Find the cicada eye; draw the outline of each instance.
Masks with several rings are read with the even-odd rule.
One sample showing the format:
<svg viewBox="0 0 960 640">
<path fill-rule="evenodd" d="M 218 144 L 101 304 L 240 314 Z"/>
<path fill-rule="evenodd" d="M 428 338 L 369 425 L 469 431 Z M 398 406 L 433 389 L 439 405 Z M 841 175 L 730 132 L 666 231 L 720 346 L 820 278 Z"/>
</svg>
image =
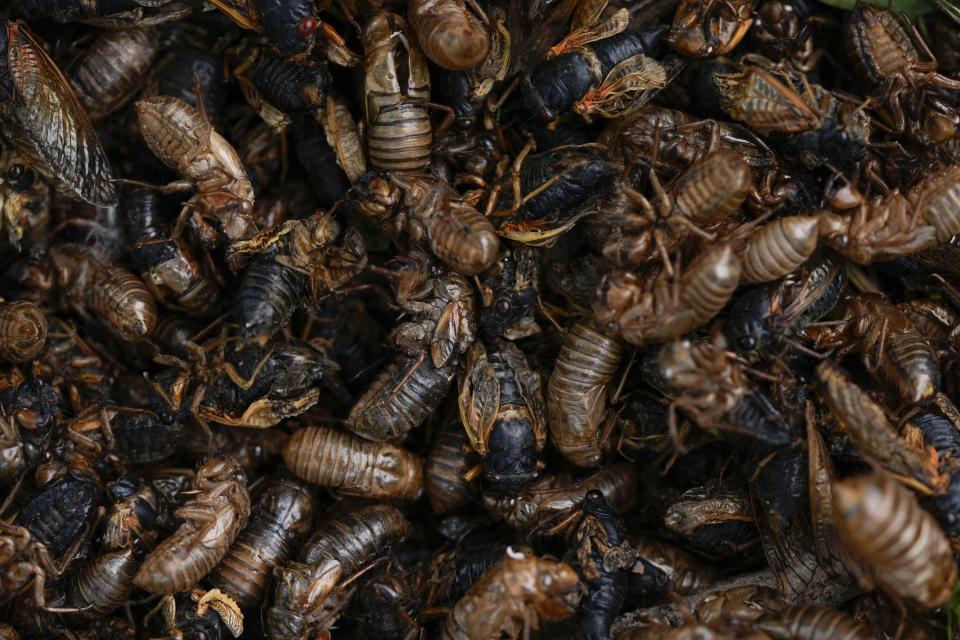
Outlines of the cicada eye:
<svg viewBox="0 0 960 640">
<path fill-rule="evenodd" d="M 497 306 L 496 308 L 499 315 L 505 316 L 509 315 L 512 310 L 512 305 L 507 299 L 502 299 L 497 302 Z"/>
<path fill-rule="evenodd" d="M 12 165 L 7 171 L 6 178 L 13 189 L 17 191 L 26 191 L 30 189 L 33 183 L 35 177 L 33 171 L 21 164 L 17 163 Z"/>
</svg>

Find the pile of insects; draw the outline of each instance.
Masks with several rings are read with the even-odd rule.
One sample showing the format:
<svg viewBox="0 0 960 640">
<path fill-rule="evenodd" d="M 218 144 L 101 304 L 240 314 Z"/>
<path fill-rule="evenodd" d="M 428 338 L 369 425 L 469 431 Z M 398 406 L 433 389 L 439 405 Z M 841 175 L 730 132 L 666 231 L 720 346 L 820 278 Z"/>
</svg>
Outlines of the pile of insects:
<svg viewBox="0 0 960 640">
<path fill-rule="evenodd" d="M 960 145 L 960 4 L 826 4 L 813 0 L 6 0 L 0 9 L 0 640 L 340 640 L 889 640 L 960 639 Z"/>
</svg>

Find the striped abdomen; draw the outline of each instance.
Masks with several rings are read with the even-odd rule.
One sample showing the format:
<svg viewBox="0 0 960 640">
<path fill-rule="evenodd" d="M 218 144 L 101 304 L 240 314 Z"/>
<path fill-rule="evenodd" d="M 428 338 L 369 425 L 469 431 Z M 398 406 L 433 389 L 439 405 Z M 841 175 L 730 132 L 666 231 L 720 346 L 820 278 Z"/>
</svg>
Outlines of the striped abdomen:
<svg viewBox="0 0 960 640">
<path fill-rule="evenodd" d="M 239 535 L 221 562 L 208 577 L 212 585 L 231 595 L 243 609 L 254 608 L 263 603 L 274 569 L 291 558 L 295 549 L 312 527 L 314 514 L 314 500 L 305 487 L 292 480 L 278 480 L 271 483 L 258 498 L 248 525 Z"/>
<path fill-rule="evenodd" d="M 176 511 L 176 515 L 187 518 L 176 531 L 154 548 L 143 562 L 134 578 L 134 585 L 150 593 L 170 595 L 187 589 L 210 573 L 227 552 L 242 529 L 246 526 L 250 511 L 249 495 L 245 486 L 233 480 L 225 480 L 201 492 L 198 496 Z"/>
<path fill-rule="evenodd" d="M 259 255 L 245 270 L 236 294 L 235 309 L 236 320 L 240 326 L 241 335 L 246 343 L 252 341 L 261 346 L 266 345 L 267 341 L 289 322 L 291 316 L 307 293 L 307 278 L 304 274 L 279 263 L 276 250 L 267 250 Z"/>
<path fill-rule="evenodd" d="M 957 579 L 957 569 L 949 542 L 933 517 L 920 507 L 915 495 L 887 475 L 872 474 L 835 482 L 834 488 L 836 522 L 842 539 L 853 554 L 862 560 L 880 588 L 918 611 L 940 607 L 950 599 L 952 588 Z"/>
<path fill-rule="evenodd" d="M 781 278 L 789 274 L 812 255 L 817 246 L 818 237 L 817 232 L 818 218 L 814 216 L 791 216 L 779 219 L 754 231 L 747 241 L 741 258 L 742 266 L 742 278 L 745 283 L 758 283 L 767 282 Z"/>
<path fill-rule="evenodd" d="M 379 555 L 384 547 L 406 536 L 410 529 L 410 523 L 398 509 L 390 505 L 374 504 L 355 509 L 329 521 L 315 533 L 303 548 L 301 554 L 301 561 L 313 565 L 325 557 L 334 560 L 340 564 L 344 576 L 351 575 L 368 562 Z"/>
<path fill-rule="evenodd" d="M 346 424 L 351 431 L 371 440 L 389 440 L 406 435 L 410 430 L 420 425 L 429 415 L 433 413 L 446 396 L 457 368 L 451 364 L 436 369 L 429 356 L 421 357 L 404 357 L 390 363 L 355 404 L 347 417 Z"/>
<path fill-rule="evenodd" d="M 823 607 L 807 605 L 788 607 L 779 618 L 759 621 L 757 626 L 775 638 L 789 638 L 793 640 L 872 640 L 876 637 L 866 628 L 846 614 Z"/>
<path fill-rule="evenodd" d="M 917 52 L 907 32 L 899 21 L 896 15 L 888 11 L 871 6 L 856 8 L 848 26 L 847 39 L 848 51 L 853 62 L 865 76 L 869 83 L 876 87 L 897 76 L 906 73 L 913 62 L 917 61 Z"/>
<path fill-rule="evenodd" d="M 43 349 L 46 343 L 47 333 L 47 323 L 44 313 L 35 305 L 26 301 L 17 300 L 0 304 L 0 358 L 15 363 L 28 361 L 38 355 Z"/>
<path fill-rule="evenodd" d="M 126 602 L 133 587 L 133 579 L 138 565 L 131 547 L 120 551 L 110 551 L 98 556 L 82 565 L 74 575 L 71 586 L 70 599 L 72 606 L 85 609 L 85 614 L 91 616 L 108 614 Z"/>
<path fill-rule="evenodd" d="M 105 321 L 116 335 L 127 341 L 134 342 L 146 339 L 152 333 L 157 321 L 157 310 L 153 297 L 139 278 L 122 267 L 98 265 L 90 268 L 96 269 L 89 287 L 85 293 L 88 310 L 95 318 Z"/>
<path fill-rule="evenodd" d="M 414 498 L 419 495 L 423 485 L 422 468 L 419 458 L 407 451 L 386 443 L 364 441 L 350 434 L 323 427 L 307 427 L 294 433 L 284 449 L 283 456 L 287 467 L 297 476 L 309 482 L 338 489 L 341 493 L 371 498 Z"/>
<path fill-rule="evenodd" d="M 903 397 L 912 403 L 922 403 L 932 398 L 939 388 L 940 380 L 939 360 L 927 339 L 914 329 L 903 332 L 891 333 L 883 340 L 884 348 L 879 354 L 881 369 L 884 377 L 897 386 Z"/>
<path fill-rule="evenodd" d="M 695 162 L 670 188 L 676 193 L 675 208 L 692 220 L 702 220 L 719 221 L 727 218 L 737 211 L 749 193 L 752 185 L 750 167 L 737 153 L 726 150 L 719 150 Z"/>
<path fill-rule="evenodd" d="M 104 30 L 93 42 L 76 67 L 72 70 L 70 79 L 79 99 L 92 119 L 97 119 L 107 115 L 117 109 L 141 83 L 159 51 L 159 43 L 152 30 L 139 28 L 117 30 Z"/>
<path fill-rule="evenodd" d="M 463 476 L 480 461 L 473 452 L 463 428 L 458 421 L 440 430 L 434 438 L 425 466 L 425 486 L 434 513 L 439 514 L 448 513 L 466 505 L 470 502 L 472 495 L 471 485 Z"/>
<path fill-rule="evenodd" d="M 921 218 L 937 230 L 937 240 L 943 243 L 960 232 L 960 164 L 954 164 L 944 168 L 914 186 L 907 194 L 908 199 L 917 209 Z"/>
<path fill-rule="evenodd" d="M 548 385 L 548 422 L 552 442 L 570 461 L 579 466 L 593 466 L 599 462 L 603 444 L 599 440 L 599 428 L 606 412 L 607 387 L 619 366 L 622 351 L 619 342 L 584 323 L 578 322 L 566 333 Z"/>
<path fill-rule="evenodd" d="M 431 251 L 446 264 L 460 273 L 467 275 L 476 275 L 486 270 L 497 257 L 499 249 L 499 239 L 490 221 L 472 207 L 461 203 L 451 203 L 449 207 L 435 213 L 434 217 L 427 222 L 428 234 Z"/>
<path fill-rule="evenodd" d="M 208 145 L 213 131 L 211 125 L 203 119 L 195 108 L 179 99 L 167 96 L 155 96 L 137 101 L 135 105 L 140 131 L 151 150 L 165 163 L 174 168 L 186 167 L 202 146 Z"/>
<path fill-rule="evenodd" d="M 393 170 L 415 170 L 425 168 L 431 159 L 432 129 L 426 106 L 407 101 L 398 94 L 384 94 L 370 93 L 367 97 L 369 114 L 368 153 L 371 165 L 375 168 Z M 409 91 L 411 96 L 417 95 L 424 90 L 411 87 Z"/>
<path fill-rule="evenodd" d="M 680 297 L 682 302 L 696 317 L 698 326 L 715 316 L 727 303 L 738 285 L 741 269 L 730 245 L 719 245 L 707 252 L 702 259 L 694 263 L 682 277 Z"/>
</svg>

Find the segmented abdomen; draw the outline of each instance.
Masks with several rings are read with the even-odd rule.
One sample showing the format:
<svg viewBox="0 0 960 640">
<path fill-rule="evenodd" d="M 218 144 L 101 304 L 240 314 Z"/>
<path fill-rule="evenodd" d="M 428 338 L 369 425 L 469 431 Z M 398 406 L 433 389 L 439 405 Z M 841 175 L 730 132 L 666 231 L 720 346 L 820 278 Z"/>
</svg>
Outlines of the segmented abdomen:
<svg viewBox="0 0 960 640">
<path fill-rule="evenodd" d="M 586 324 L 578 322 L 566 333 L 548 385 L 548 419 L 552 443 L 577 466 L 593 466 L 599 461 L 602 451 L 598 436 L 598 430 L 606 411 L 607 387 L 620 364 L 621 348 L 617 341 Z"/>
<path fill-rule="evenodd" d="M 431 157 L 432 129 L 426 106 L 411 103 L 401 102 L 396 94 L 377 95 L 372 93 L 367 99 L 371 104 L 370 110 L 376 114 L 370 125 L 368 140 L 368 152 L 371 165 L 377 168 L 393 170 L 415 170 L 424 168 L 429 162 Z M 417 91 L 411 87 L 410 94 L 417 95 Z"/>
</svg>

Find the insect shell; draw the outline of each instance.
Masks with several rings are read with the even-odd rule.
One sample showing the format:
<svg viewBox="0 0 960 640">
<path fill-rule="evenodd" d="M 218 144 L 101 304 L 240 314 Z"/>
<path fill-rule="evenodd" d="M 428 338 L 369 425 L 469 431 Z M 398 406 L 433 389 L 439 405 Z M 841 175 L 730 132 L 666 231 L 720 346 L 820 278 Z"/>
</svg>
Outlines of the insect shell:
<svg viewBox="0 0 960 640">
<path fill-rule="evenodd" d="M 133 588 L 133 577 L 137 570 L 137 564 L 132 547 L 115 551 L 107 551 L 97 556 L 77 569 L 73 577 L 71 598 L 75 607 L 87 609 L 84 614 L 93 617 L 106 615 L 127 601 Z"/>
<path fill-rule="evenodd" d="M 740 0 L 726 3 L 686 1 L 679 4 L 671 27 L 666 39 L 677 52 L 688 57 L 696 58 L 725 55 L 729 53 L 737 46 L 747 33 L 753 21 L 754 0 Z"/>
<path fill-rule="evenodd" d="M 38 355 L 46 345 L 47 333 L 47 323 L 45 315 L 37 306 L 29 302 L 17 300 L 8 302 L 0 302 L 0 359 L 16 363 L 29 361 Z"/>
<path fill-rule="evenodd" d="M 628 28 L 629 18 L 627 10 L 623 8 L 607 21 L 599 21 L 600 15 L 570 33 L 562 42 L 551 49 L 551 56 L 523 76 L 522 85 L 525 105 L 544 120 L 550 122 L 575 111 L 584 114 L 596 113 L 610 118 L 628 114 L 643 104 L 649 90 L 664 87 L 668 78 L 667 69 L 651 58 L 658 46 L 662 30 L 644 30 Z"/>
<path fill-rule="evenodd" d="M 133 27 L 146 27 L 180 19 L 190 14 L 194 8 L 187 3 L 165 1 L 147 4 L 136 0 L 94 0 L 90 2 L 83 0 L 19 0 L 19 11 L 22 15 L 34 18 L 48 18 L 60 23 L 81 22 L 109 29 L 125 29 Z"/>
<path fill-rule="evenodd" d="M 389 363 L 352 407 L 347 419 L 347 426 L 354 432 L 366 438 L 380 441 L 389 440 L 407 433 L 430 416 L 445 398 L 456 374 L 456 365 L 450 364 L 436 368 L 428 354 L 422 353 L 418 356 L 402 356 Z"/>
<path fill-rule="evenodd" d="M 270 640 L 309 640 L 323 635 L 336 621 L 354 593 L 354 588 L 345 589 L 339 586 L 344 575 L 340 566 L 335 560 L 325 559 L 313 565 L 296 562 L 290 562 L 276 570 L 270 603 L 264 614 L 265 629 Z"/>
<path fill-rule="evenodd" d="M 148 592 L 167 595 L 186 590 L 208 574 L 226 554 L 239 533 L 246 525 L 250 510 L 250 503 L 245 474 L 235 461 L 225 455 L 212 455 L 203 460 L 195 476 L 193 485 L 198 494 L 177 511 L 177 515 L 184 520 L 178 529 L 155 548 L 143 562 L 134 578 L 134 585 Z"/>
<path fill-rule="evenodd" d="M 838 640 L 869 640 L 875 637 L 872 632 L 848 615 L 826 608 L 810 605 L 788 606 L 781 614 L 764 616 L 755 624 L 758 628 L 768 633 L 774 638 L 801 638 L 821 639 L 834 638 Z"/>
<path fill-rule="evenodd" d="M 121 30 L 103 31 L 86 50 L 83 56 L 70 70 L 70 79 L 78 97 L 91 119 L 100 119 L 114 112 L 124 104 L 140 86 L 159 52 L 159 41 L 154 31 L 147 28 L 134 28 Z"/>
<path fill-rule="evenodd" d="M 305 640 L 316 637 L 315 632 L 332 626 L 353 594 L 353 588 L 338 584 L 385 551 L 388 546 L 406 535 L 410 525 L 404 516 L 393 507 L 386 505 L 368 505 L 332 518 L 324 527 L 313 535 L 301 553 L 301 561 L 288 563 L 275 572 L 273 597 L 266 613 L 266 627 L 270 637 L 282 640 Z"/>
<path fill-rule="evenodd" d="M 476 275 L 487 269 L 496 258 L 499 248 L 499 240 L 490 221 L 462 199 L 456 193 L 445 180 L 416 175 L 392 176 L 393 181 L 401 185 L 404 193 L 404 202 L 411 220 L 408 226 L 412 240 L 417 241 L 424 236 L 434 254 L 449 267 L 464 275 Z"/>
<path fill-rule="evenodd" d="M 467 353 L 460 384 L 459 401 L 460 415 L 472 446 L 483 457 L 485 485 L 492 490 L 511 490 L 533 481 L 539 473 L 538 454 L 546 444 L 546 422 L 540 374 L 530 368 L 522 351 L 511 342 L 501 338 L 490 341 L 476 341 Z"/>
<path fill-rule="evenodd" d="M 158 497 L 151 487 L 144 485 L 139 486 L 128 478 L 122 478 L 109 489 L 116 501 L 109 515 L 100 553 L 80 566 L 74 574 L 71 582 L 68 601 L 71 605 L 84 610 L 83 615 L 95 618 L 109 613 L 127 601 L 133 588 L 133 579 L 143 552 L 143 545 L 152 541 L 159 507 Z"/>
<path fill-rule="evenodd" d="M 669 507 L 664 516 L 664 525 L 702 552 L 724 558 L 742 557 L 756 547 L 758 540 L 749 497 L 746 493 L 731 485 L 711 484 L 690 489 L 677 498 Z"/>
<path fill-rule="evenodd" d="M 131 258 L 156 300 L 165 306 L 187 311 L 194 315 L 206 317 L 217 313 L 222 305 L 222 295 L 218 286 L 205 272 L 183 237 L 171 238 L 171 227 L 165 218 L 161 198 L 155 193 L 144 188 L 133 187 L 124 190 L 122 197 Z"/>
<path fill-rule="evenodd" d="M 669 340 L 699 327 L 716 315 L 727 303 L 736 289 L 740 279 L 741 267 L 733 249 L 729 244 L 714 244 L 704 252 L 679 275 L 678 296 L 674 296 L 674 285 L 671 276 L 665 271 L 641 279 L 631 272 L 616 272 L 604 278 L 594 302 L 594 314 L 601 327 L 618 335 L 628 342 L 637 346 Z"/>
<path fill-rule="evenodd" d="M 938 390 L 940 382 L 940 372 L 939 361 L 930 344 L 917 330 L 904 314 L 881 295 L 862 293 L 848 298 L 845 302 L 839 324 L 833 329 L 827 329 L 817 336 L 816 345 L 821 348 L 833 348 L 840 347 L 842 351 L 854 350 L 859 351 L 866 369 L 897 390 L 903 399 L 913 404 L 923 403 L 931 399 Z"/>
<path fill-rule="evenodd" d="M 204 111 L 196 109 L 179 99 L 163 96 L 141 99 L 135 103 L 140 130 L 149 147 L 165 164 L 175 168 L 197 191 L 188 201 L 181 216 L 188 214 L 205 245 L 211 248 L 217 246 L 218 230 L 205 218 L 210 218 L 231 242 L 247 239 L 258 231 L 252 217 L 254 194 L 243 164 L 232 146 L 214 130 Z"/>
<path fill-rule="evenodd" d="M 52 555 L 58 556 L 63 553 L 80 539 L 91 526 L 103 499 L 103 488 L 93 474 L 82 470 L 71 471 L 50 483 L 22 509 L 18 517 L 18 523 L 30 531 L 34 538 L 45 545 Z"/>
<path fill-rule="evenodd" d="M 29 158 L 14 148 L 5 147 L 0 150 L 0 217 L 0 227 L 5 228 L 7 242 L 17 248 L 23 240 L 31 244 L 42 235 L 49 223 L 51 198 L 50 187 L 46 180 L 30 167 Z"/>
<path fill-rule="evenodd" d="M 912 25 L 905 24 L 902 18 L 891 11 L 867 4 L 860 4 L 854 8 L 847 25 L 846 44 L 850 58 L 861 76 L 874 91 L 887 93 L 880 96 L 890 108 L 895 131 L 903 131 L 905 123 L 903 111 L 900 102 L 902 94 L 911 90 L 915 91 L 921 86 L 932 86 L 951 89 L 960 89 L 960 83 L 936 72 L 937 62 Z M 922 47 L 929 60 L 922 60 L 916 44 Z"/>
<path fill-rule="evenodd" d="M 721 106 L 727 114 L 763 135 L 791 134 L 783 139 L 783 152 L 795 155 L 805 167 L 812 169 L 826 162 L 840 163 L 842 167 L 854 164 L 864 157 L 869 134 L 868 119 L 862 108 L 847 104 L 818 85 L 811 84 L 800 77 L 779 73 L 756 66 L 745 66 L 738 71 L 713 74 L 713 82 L 719 93 Z"/>
<path fill-rule="evenodd" d="M 116 205 L 118 199 L 110 164 L 87 115 L 63 74 L 22 22 L 8 21 L 0 31 L 0 83 L 4 88 L 0 102 L 0 119 L 5 135 L 16 148 L 30 158 L 32 168 L 52 177 L 57 190 L 101 208 Z"/>
<path fill-rule="evenodd" d="M 630 574 L 628 591 L 631 601 L 639 597 L 643 601 L 673 592 L 683 595 L 705 590 L 715 579 L 714 572 L 698 559 L 669 544 L 653 540 L 642 540 L 635 544 L 636 562 Z"/>
<path fill-rule="evenodd" d="M 475 483 L 468 481 L 465 476 L 480 460 L 473 451 L 463 427 L 458 419 L 449 422 L 439 430 L 433 439 L 425 465 L 425 488 L 434 514 L 442 514 L 452 512 L 469 504 L 475 496 Z"/>
<path fill-rule="evenodd" d="M 502 336 L 512 341 L 535 334 L 540 330 L 534 317 L 540 279 L 540 250 L 522 245 L 513 245 L 502 249 L 495 262 L 480 278 L 480 300 L 479 319 L 480 331 L 487 338 Z"/>
<path fill-rule="evenodd" d="M 578 466 L 590 467 L 599 463 L 605 444 L 601 439 L 600 429 L 607 412 L 608 386 L 619 367 L 622 350 L 620 343 L 587 323 L 577 322 L 565 334 L 548 384 L 547 407 L 551 443 L 569 460 Z"/>
<path fill-rule="evenodd" d="M 933 517 L 921 508 L 913 494 L 887 475 L 876 473 L 836 482 L 833 487 L 837 524 L 841 538 L 854 554 L 862 560 L 869 574 L 864 580 L 865 588 L 879 588 L 890 597 L 915 610 L 927 610 L 941 606 L 950 599 L 952 588 L 957 579 L 957 568 L 949 543 Z"/>
<path fill-rule="evenodd" d="M 911 442 L 900 436 L 895 426 L 887 417 L 882 407 L 862 389 L 851 381 L 844 371 L 830 361 L 825 361 L 817 367 L 817 375 L 821 384 L 824 403 L 861 454 L 875 460 L 904 481 L 925 493 L 941 493 L 949 479 L 942 475 L 937 467 L 937 457 L 921 443 Z"/>
<path fill-rule="evenodd" d="M 810 260 L 781 281 L 746 291 L 733 304 L 723 325 L 723 332 L 730 348 L 751 362 L 767 359 L 776 354 L 786 344 L 785 340 L 793 340 L 805 336 L 806 324 L 819 320 L 837 304 L 846 286 L 847 278 L 839 257 L 834 254 L 825 254 Z"/>
<path fill-rule="evenodd" d="M 226 61 L 223 55 L 191 44 L 176 47 L 158 61 L 153 67 L 141 97 L 162 96 L 177 98 L 190 105 L 199 109 L 201 101 L 210 121 L 216 123 L 227 99 L 228 87 L 223 71 L 226 67 Z"/>
<path fill-rule="evenodd" d="M 769 282 L 787 276 L 808 259 L 817 248 L 819 220 L 818 216 L 786 216 L 778 219 L 753 231 L 744 242 L 741 257 L 743 283 L 754 283 Z"/>
<path fill-rule="evenodd" d="M 937 413 L 921 413 L 910 418 L 910 425 L 918 429 L 922 433 L 925 445 L 933 447 L 939 459 L 940 472 L 949 473 L 949 482 L 943 494 L 928 496 L 921 500 L 921 505 L 937 519 L 954 547 L 960 536 L 960 521 L 955 516 L 957 509 L 957 502 L 960 497 L 960 474 L 954 470 L 955 461 L 960 460 L 960 436 L 953 424 L 949 419 Z"/>
<path fill-rule="evenodd" d="M 365 117 L 368 129 L 368 153 L 371 165 L 376 168 L 395 170 L 415 170 L 425 168 L 430 160 L 433 135 L 426 103 L 430 101 L 430 79 L 426 61 L 404 19 L 398 15 L 380 11 L 369 20 L 363 33 Z"/>
<path fill-rule="evenodd" d="M 43 543 L 33 539 L 30 532 L 25 528 L 2 521 L 0 525 L 0 551 L 2 551 L 0 565 L 2 580 L 0 580 L 0 602 L 6 604 L 18 593 L 33 584 L 33 593 L 35 601 L 41 606 L 45 605 L 45 579 L 47 575 L 55 576 L 60 572 L 55 565 L 50 553 Z"/>
<path fill-rule="evenodd" d="M 581 590 L 576 572 L 567 564 L 552 559 L 526 555 L 508 550 L 508 555 L 480 578 L 456 604 L 447 619 L 441 636 L 442 640 L 463 640 L 495 637 L 504 632 L 517 633 L 520 625 L 527 623 L 534 629 L 538 628 L 540 619 L 553 620 L 571 616 L 581 597 Z"/>
<path fill-rule="evenodd" d="M 306 536 L 313 524 L 314 512 L 314 500 L 306 488 L 295 481 L 284 479 L 276 479 L 266 486 L 253 505 L 248 525 L 240 533 L 225 556 L 207 578 L 213 586 L 232 596 L 243 609 L 258 607 L 264 600 L 274 567 L 281 565 L 292 556 L 296 547 Z"/>
<path fill-rule="evenodd" d="M 491 196 L 490 203 L 495 203 L 496 211 L 488 212 L 499 235 L 508 239 L 537 246 L 547 244 L 574 226 L 578 220 L 592 211 L 595 203 L 612 189 L 617 170 L 613 164 L 605 160 L 602 150 L 596 144 L 560 147 L 524 158 L 517 174 L 507 177 L 493 188 L 498 197 Z M 518 180 L 522 201 L 514 202 L 514 184 Z"/>
<path fill-rule="evenodd" d="M 884 198 L 878 198 L 868 203 L 862 203 L 851 213 L 844 215 L 822 210 L 819 214 L 818 233 L 825 244 L 856 263 L 865 264 L 889 260 L 918 253 L 931 248 L 936 244 L 938 236 L 950 227 L 953 214 L 948 207 L 952 197 L 949 191 L 949 183 L 936 183 L 937 174 L 933 174 L 932 179 L 916 184 L 913 196 L 894 191 Z M 943 197 L 936 197 L 937 188 L 947 190 Z M 925 187 L 931 187 L 930 191 L 924 192 Z"/>
<path fill-rule="evenodd" d="M 420 459 L 412 453 L 387 443 L 365 441 L 350 434 L 323 427 L 308 427 L 295 432 L 284 449 L 283 458 L 288 468 L 297 476 L 309 482 L 338 489 L 342 494 L 373 498 L 413 499 L 419 495 L 423 486 L 423 473 Z"/>
<path fill-rule="evenodd" d="M 58 244 L 50 247 L 47 252 L 47 258 L 55 279 L 73 310 L 83 318 L 96 319 L 104 323 L 113 334 L 122 340 L 133 342 L 143 340 L 151 334 L 157 321 L 157 313 L 155 301 L 140 279 L 122 267 L 106 263 L 85 247 L 73 244 Z"/>
<path fill-rule="evenodd" d="M 655 159 L 656 165 L 652 167 L 660 176 L 670 177 L 710 153 L 712 131 L 717 130 L 719 147 L 734 152 L 748 164 L 753 172 L 775 168 L 777 161 L 772 151 L 755 135 L 741 125 L 722 121 L 698 119 L 684 112 L 653 105 L 647 105 L 630 117 L 611 122 L 598 140 L 611 148 L 619 148 L 626 159 L 641 162 L 646 158 Z"/>
<path fill-rule="evenodd" d="M 410 533 L 411 525 L 405 516 L 395 507 L 383 504 L 370 504 L 332 514 L 330 520 L 313 534 L 301 550 L 300 559 L 308 564 L 315 564 L 324 559 L 331 559 L 338 563 L 345 577 L 353 574 L 371 560 L 379 556 Z"/>
<path fill-rule="evenodd" d="M 485 26 L 467 7 L 463 0 L 411 0 L 408 4 L 408 18 L 426 56 L 436 64 L 446 69 L 459 70 L 469 69 L 483 61 L 487 56 L 490 47 L 489 38 Z"/>
<path fill-rule="evenodd" d="M 357 630 L 358 635 L 379 640 L 402 640 L 408 634 L 419 628 L 413 617 L 419 609 L 420 597 L 401 573 L 396 571 L 372 577 L 357 593 L 357 605 L 360 612 Z"/>
<path fill-rule="evenodd" d="M 568 475 L 562 474 L 547 476 L 513 494 L 497 494 L 486 492 L 483 496 L 484 506 L 491 515 L 504 520 L 514 528 L 526 534 L 537 532 L 541 528 L 551 526 L 556 519 L 565 517 L 580 505 L 586 493 L 594 489 L 599 490 L 613 507 L 619 512 L 626 512 L 634 505 L 638 497 L 635 490 L 638 474 L 635 464 L 614 463 L 591 475 L 575 481 Z"/>
<path fill-rule="evenodd" d="M 622 518 L 599 491 L 594 490 L 587 493 L 581 506 L 583 518 L 575 533 L 577 566 L 582 578 L 587 582 L 587 591 L 580 605 L 581 628 L 585 637 L 599 640 L 610 637 L 610 626 L 623 604 L 626 595 L 629 573 L 635 562 L 635 552 L 626 537 L 626 526 Z"/>
</svg>

